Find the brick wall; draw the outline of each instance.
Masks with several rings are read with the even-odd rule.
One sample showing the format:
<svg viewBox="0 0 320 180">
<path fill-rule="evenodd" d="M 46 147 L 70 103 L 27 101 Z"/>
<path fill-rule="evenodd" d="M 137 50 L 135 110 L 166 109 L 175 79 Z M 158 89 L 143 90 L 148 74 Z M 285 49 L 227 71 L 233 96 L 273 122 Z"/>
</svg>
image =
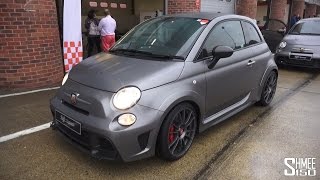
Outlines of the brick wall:
<svg viewBox="0 0 320 180">
<path fill-rule="evenodd" d="M 276 19 L 280 20 L 285 21 L 285 13 L 287 5 L 287 0 L 272 0 L 271 7 L 270 18 L 272 19 Z"/>
<path fill-rule="evenodd" d="M 306 7 L 305 14 L 305 18 L 314 17 L 312 16 L 316 15 L 317 5 L 313 4 L 307 4 Z"/>
<path fill-rule="evenodd" d="M 317 14 L 319 17 L 320 13 L 320 6 L 317 6 Z"/>
<path fill-rule="evenodd" d="M 241 0 L 237 2 L 236 10 L 238 15 L 241 15 L 249 17 L 254 19 L 256 18 L 257 10 L 257 0 Z"/>
<path fill-rule="evenodd" d="M 293 0 L 292 15 L 300 15 L 300 17 L 303 17 L 305 5 L 305 0 Z"/>
<path fill-rule="evenodd" d="M 168 0 L 168 14 L 184 13 L 191 12 L 199 12 L 200 10 L 200 4 L 201 0 Z"/>
<path fill-rule="evenodd" d="M 59 37 L 55 0 L 0 0 L 0 39 L 0 90 L 8 90 L 12 91 L 17 90 L 21 90 L 34 89 L 59 85 L 63 76 L 63 63 L 61 53 L 61 47 Z"/>
</svg>

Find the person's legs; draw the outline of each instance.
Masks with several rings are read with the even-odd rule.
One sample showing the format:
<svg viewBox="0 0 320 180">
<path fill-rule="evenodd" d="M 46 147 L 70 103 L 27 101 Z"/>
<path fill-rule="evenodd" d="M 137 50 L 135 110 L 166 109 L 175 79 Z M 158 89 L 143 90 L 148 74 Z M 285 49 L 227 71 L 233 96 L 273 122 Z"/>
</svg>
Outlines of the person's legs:
<svg viewBox="0 0 320 180">
<path fill-rule="evenodd" d="M 115 36 L 113 35 L 106 35 L 108 36 L 104 36 L 101 38 L 102 44 L 101 42 L 102 49 L 104 52 L 108 52 L 111 47 L 115 44 Z"/>
<path fill-rule="evenodd" d="M 101 47 L 102 51 L 107 52 L 109 48 L 108 47 L 107 38 L 108 40 L 107 36 L 102 36 L 101 39 Z"/>
<path fill-rule="evenodd" d="M 95 44 L 97 48 L 97 52 L 100 53 L 101 51 L 101 41 L 99 36 L 96 36 L 95 39 Z"/>
<path fill-rule="evenodd" d="M 111 36 L 110 35 L 110 39 L 109 48 L 111 48 L 115 43 L 115 35 Z"/>
<path fill-rule="evenodd" d="M 88 36 L 90 37 L 87 38 L 88 42 L 88 56 L 86 57 L 90 57 L 92 53 L 94 44 L 94 40 L 93 37 Z"/>
</svg>

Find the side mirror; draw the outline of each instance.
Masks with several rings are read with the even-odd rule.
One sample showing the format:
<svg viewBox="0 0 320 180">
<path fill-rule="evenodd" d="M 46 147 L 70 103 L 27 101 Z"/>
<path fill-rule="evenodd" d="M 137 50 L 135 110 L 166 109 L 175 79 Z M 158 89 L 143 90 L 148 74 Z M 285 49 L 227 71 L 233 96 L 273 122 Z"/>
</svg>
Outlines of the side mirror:
<svg viewBox="0 0 320 180">
<path fill-rule="evenodd" d="M 233 49 L 227 46 L 217 46 L 217 47 L 213 49 L 212 53 L 213 57 L 212 62 L 211 60 L 208 66 L 209 69 L 212 69 L 217 63 L 221 58 L 226 58 L 232 56 L 234 51 Z"/>
<path fill-rule="evenodd" d="M 277 32 L 284 36 L 286 32 L 286 30 L 284 29 L 278 29 L 278 31 Z"/>
</svg>

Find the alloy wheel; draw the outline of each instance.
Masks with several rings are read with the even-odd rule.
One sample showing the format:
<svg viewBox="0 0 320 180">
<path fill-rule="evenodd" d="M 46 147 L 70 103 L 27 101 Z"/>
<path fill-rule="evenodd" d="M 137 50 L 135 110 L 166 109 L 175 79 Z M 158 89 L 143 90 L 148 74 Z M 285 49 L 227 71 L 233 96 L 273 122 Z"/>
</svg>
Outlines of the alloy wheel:
<svg viewBox="0 0 320 180">
<path fill-rule="evenodd" d="M 266 82 L 266 84 L 263 91 L 263 95 L 262 95 L 264 99 L 264 100 L 268 105 L 271 102 L 274 96 L 276 91 L 277 81 L 277 75 L 274 73 L 272 73 L 268 78 Z"/>
<path fill-rule="evenodd" d="M 184 154 L 189 148 L 194 138 L 196 130 L 196 116 L 193 110 L 186 108 L 175 114 L 174 118 L 169 127 L 168 136 L 168 148 L 170 153 L 175 156 L 180 156 Z"/>
</svg>

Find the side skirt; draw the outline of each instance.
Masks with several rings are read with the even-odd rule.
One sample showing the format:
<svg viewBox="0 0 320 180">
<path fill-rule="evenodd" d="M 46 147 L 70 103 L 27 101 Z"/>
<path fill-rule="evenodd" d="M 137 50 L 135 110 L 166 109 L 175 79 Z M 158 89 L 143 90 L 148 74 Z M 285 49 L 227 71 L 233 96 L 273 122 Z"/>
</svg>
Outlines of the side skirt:
<svg viewBox="0 0 320 180">
<path fill-rule="evenodd" d="M 202 125 L 200 125 L 199 130 L 199 132 L 202 132 L 210 127 L 211 127 L 229 118 L 242 111 L 256 102 L 252 101 L 248 102 L 251 93 L 250 92 L 246 97 L 237 103 L 236 103 L 221 111 L 209 117 L 204 120 Z"/>
<path fill-rule="evenodd" d="M 249 98 L 251 93 L 248 94 L 248 95 L 238 102 L 224 109 L 209 117 L 204 120 L 203 123 L 206 124 L 216 119 L 233 110 L 241 106 L 247 102 Z"/>
</svg>

